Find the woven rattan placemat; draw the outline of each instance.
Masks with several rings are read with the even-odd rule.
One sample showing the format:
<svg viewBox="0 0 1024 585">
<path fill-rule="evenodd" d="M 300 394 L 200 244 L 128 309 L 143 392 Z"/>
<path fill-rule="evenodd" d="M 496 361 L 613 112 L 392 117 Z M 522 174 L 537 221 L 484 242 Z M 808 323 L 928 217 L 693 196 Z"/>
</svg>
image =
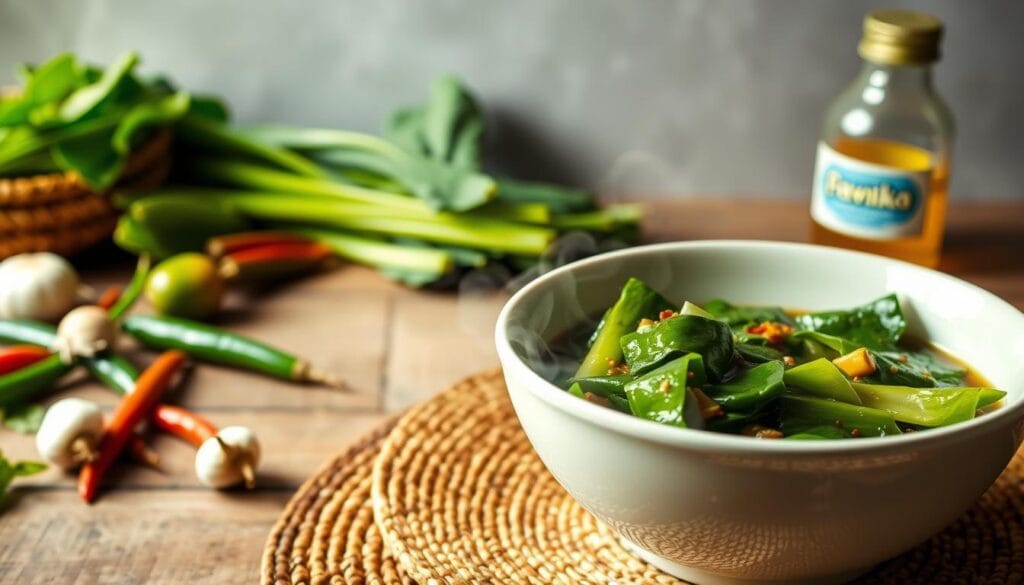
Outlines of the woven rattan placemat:
<svg viewBox="0 0 1024 585">
<path fill-rule="evenodd" d="M 275 527 L 264 554 L 263 583 L 408 583 L 403 574 L 421 583 L 678 583 L 627 553 L 613 533 L 574 502 L 542 466 L 519 427 L 498 371 L 468 377 L 449 390 L 409 411 L 396 425 L 383 428 L 338 456 L 300 489 Z M 1023 450 L 976 506 L 945 531 L 907 554 L 883 564 L 857 582 L 881 584 L 1024 583 L 1024 454 Z M 372 495 L 376 524 L 371 520 L 368 498 Z M 372 488 L 368 473 L 376 458 Z"/>
<path fill-rule="evenodd" d="M 303 584 L 326 584 L 407 585 L 412 583 L 397 567 L 393 558 L 385 552 L 381 535 L 374 524 L 370 493 L 372 467 L 382 442 L 393 426 L 392 422 L 382 426 L 340 453 L 302 486 L 291 500 L 269 536 L 262 558 L 261 581 L 264 585 Z"/>
</svg>

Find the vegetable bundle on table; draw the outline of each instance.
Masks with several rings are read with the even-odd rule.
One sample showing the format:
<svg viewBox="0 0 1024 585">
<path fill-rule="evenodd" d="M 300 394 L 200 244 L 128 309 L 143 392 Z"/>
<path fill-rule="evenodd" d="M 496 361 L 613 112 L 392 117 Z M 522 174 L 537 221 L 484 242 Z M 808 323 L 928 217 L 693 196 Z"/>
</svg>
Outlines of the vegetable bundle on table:
<svg viewBox="0 0 1024 585">
<path fill-rule="evenodd" d="M 126 207 L 114 238 L 123 248 L 160 257 L 200 250 L 211 237 L 259 229 L 301 235 L 320 242 L 341 258 L 376 267 L 386 275 L 413 286 L 435 283 L 460 270 L 498 263 L 517 269 L 530 266 L 549 254 L 558 236 L 569 231 L 584 231 L 613 246 L 635 235 L 640 213 L 636 206 L 621 205 L 598 209 L 591 195 L 579 190 L 492 177 L 481 170 L 481 140 L 485 121 L 476 100 L 454 78 L 442 77 L 435 83 L 429 100 L 424 106 L 399 110 L 389 120 L 384 138 L 350 131 L 279 126 L 235 127 L 199 112 L 188 112 L 177 124 L 179 184 L 144 196 L 123 196 L 118 201 Z"/>
</svg>

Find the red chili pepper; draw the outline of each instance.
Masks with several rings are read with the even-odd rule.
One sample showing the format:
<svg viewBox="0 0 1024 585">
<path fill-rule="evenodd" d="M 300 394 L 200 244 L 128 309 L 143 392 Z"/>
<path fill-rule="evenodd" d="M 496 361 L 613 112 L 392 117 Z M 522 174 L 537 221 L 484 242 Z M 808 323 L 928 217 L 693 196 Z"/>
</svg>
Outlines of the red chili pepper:
<svg viewBox="0 0 1024 585">
<path fill-rule="evenodd" d="M 50 356 L 52 352 L 45 348 L 31 345 L 16 345 L 0 350 L 0 375 L 7 374 L 16 371 L 40 361 Z"/>
<path fill-rule="evenodd" d="M 94 500 L 101 480 L 110 467 L 134 435 L 134 428 L 152 412 L 157 405 L 163 392 L 169 388 L 175 375 L 188 358 L 185 353 L 175 350 L 171 350 L 163 353 L 141 374 L 132 393 L 126 395 L 118 405 L 107 424 L 106 429 L 100 441 L 97 459 L 82 466 L 79 476 L 78 485 L 79 495 L 88 503 Z"/>
<path fill-rule="evenodd" d="M 285 232 L 263 231 L 245 232 L 219 236 L 209 239 L 206 246 L 207 253 L 212 256 L 218 257 L 248 249 L 268 245 L 294 243 L 311 243 L 310 239 L 298 234 Z"/>
<path fill-rule="evenodd" d="M 332 255 L 332 251 L 324 244 L 313 242 L 282 242 L 251 247 L 226 254 L 220 261 L 219 272 L 224 278 L 261 278 L 285 275 L 310 270 L 317 267 Z"/>
<path fill-rule="evenodd" d="M 109 309 L 115 305 L 121 296 L 122 292 L 122 288 L 117 285 L 111 285 L 105 289 L 95 304 L 105 310 Z"/>
<path fill-rule="evenodd" d="M 155 410 L 152 417 L 153 422 L 161 429 L 185 440 L 198 447 L 208 439 L 216 435 L 217 429 L 214 424 L 203 417 L 180 407 L 167 405 L 159 405 Z"/>
</svg>

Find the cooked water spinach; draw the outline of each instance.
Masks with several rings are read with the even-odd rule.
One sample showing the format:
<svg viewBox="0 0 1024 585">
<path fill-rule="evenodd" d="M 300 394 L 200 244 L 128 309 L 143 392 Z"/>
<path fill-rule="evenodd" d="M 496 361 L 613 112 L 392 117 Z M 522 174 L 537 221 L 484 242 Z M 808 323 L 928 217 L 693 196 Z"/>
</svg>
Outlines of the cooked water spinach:
<svg viewBox="0 0 1024 585">
<path fill-rule="evenodd" d="M 976 373 L 936 349 L 905 336 L 906 321 L 898 298 L 893 294 L 851 309 L 801 313 L 777 307 L 741 306 L 716 298 L 699 306 L 691 302 L 673 303 L 641 280 L 630 277 L 593 331 L 574 331 L 567 338 L 579 339 L 583 333 L 590 333 L 589 345 L 575 352 L 576 374 L 563 382 L 566 390 L 575 396 L 631 415 L 667 425 L 765 438 L 820 440 L 889 436 L 959 423 L 997 407 L 1006 393 L 991 387 Z"/>
</svg>

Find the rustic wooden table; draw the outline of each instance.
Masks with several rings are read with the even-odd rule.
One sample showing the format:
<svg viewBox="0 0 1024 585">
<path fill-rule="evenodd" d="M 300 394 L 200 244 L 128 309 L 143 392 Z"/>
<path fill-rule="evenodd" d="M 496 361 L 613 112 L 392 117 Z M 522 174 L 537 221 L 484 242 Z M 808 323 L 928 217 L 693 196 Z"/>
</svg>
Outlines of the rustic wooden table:
<svg viewBox="0 0 1024 585">
<path fill-rule="evenodd" d="M 265 295 L 260 302 L 227 314 L 225 321 L 231 328 L 288 347 L 346 378 L 357 390 L 352 394 L 297 387 L 203 364 L 174 400 L 209 417 L 219 425 L 241 424 L 254 428 L 261 440 L 265 455 L 255 491 L 215 492 L 198 484 L 193 474 L 193 447 L 158 434 L 151 443 L 163 458 L 163 472 L 122 464 L 97 503 L 86 507 L 75 494 L 74 479 L 53 470 L 17 483 L 0 514 L 0 583 L 34 584 L 75 583 L 256 583 L 260 558 L 269 530 L 297 486 L 336 451 L 398 410 L 428 397 L 462 376 L 496 364 L 490 334 L 503 294 L 456 294 L 406 290 L 361 267 L 347 267 Z M 942 269 L 973 282 L 1024 308 L 1024 204 L 986 203 L 953 204 Z M 648 241 L 721 238 L 804 241 L 807 231 L 806 202 L 755 202 L 721 198 L 651 204 L 644 233 Z M 0 447 L 11 458 L 34 458 L 32 437 L 1 430 Z M 109 408 L 115 403 L 111 393 L 83 379 L 64 392 L 94 399 Z M 83 277 L 96 284 L 127 278 L 130 265 L 88 268 Z"/>
</svg>

